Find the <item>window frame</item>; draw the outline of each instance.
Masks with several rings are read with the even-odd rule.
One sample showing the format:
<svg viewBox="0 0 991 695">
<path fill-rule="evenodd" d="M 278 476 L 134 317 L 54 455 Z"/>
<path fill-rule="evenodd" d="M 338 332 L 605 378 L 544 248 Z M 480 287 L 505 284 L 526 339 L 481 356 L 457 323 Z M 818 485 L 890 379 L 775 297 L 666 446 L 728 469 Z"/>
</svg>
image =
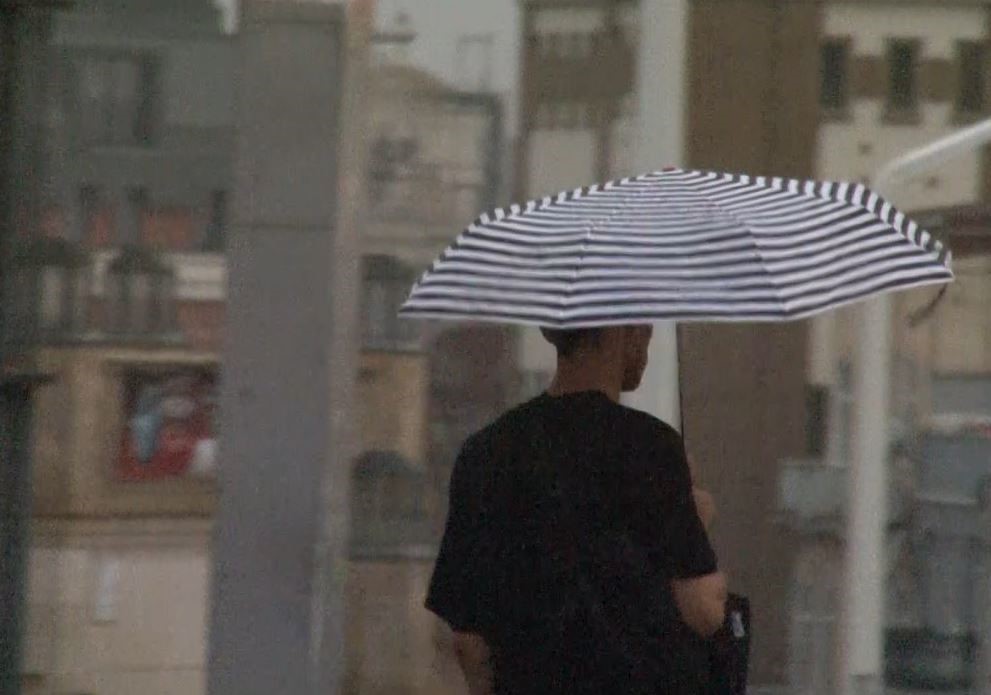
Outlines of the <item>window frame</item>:
<svg viewBox="0 0 991 695">
<path fill-rule="evenodd" d="M 850 37 L 831 36 L 824 39 L 820 44 L 819 65 L 819 97 L 818 101 L 821 113 L 829 120 L 846 120 L 850 115 L 850 105 L 852 98 L 852 42 Z M 827 60 L 826 51 L 831 48 L 837 49 L 839 54 L 839 62 L 838 91 L 836 103 L 827 103 L 826 97 L 827 71 Z"/>
<path fill-rule="evenodd" d="M 956 86 L 954 97 L 954 112 L 957 122 L 971 122 L 987 112 L 988 106 L 988 42 L 983 40 L 957 40 L 955 56 Z M 975 50 L 977 61 L 976 86 L 978 93 L 978 104 L 973 107 L 969 106 L 965 97 L 965 86 L 968 81 L 968 72 L 966 63 L 968 50 Z"/>
<path fill-rule="evenodd" d="M 70 60 L 75 78 L 73 101 L 77 110 L 77 125 L 81 142 L 88 148 L 148 148 L 157 145 L 161 138 L 160 127 L 163 102 L 161 91 L 162 79 L 162 56 L 150 50 L 83 48 L 72 51 Z M 86 115 L 90 100 L 83 95 L 88 72 L 92 63 L 98 66 L 104 89 L 94 106 L 102 112 L 97 120 L 103 123 L 100 129 L 89 132 L 89 120 Z M 112 93 L 120 89 L 119 76 L 114 73 L 124 64 L 133 68 L 135 73 L 133 103 L 128 105 L 126 123 L 121 124 L 121 105 Z"/>
<path fill-rule="evenodd" d="M 898 125 L 915 125 L 920 121 L 921 90 L 921 74 L 922 40 L 914 37 L 887 38 L 885 49 L 884 63 L 885 67 L 885 122 Z M 899 77 L 897 73 L 896 54 L 900 49 L 907 49 L 910 56 L 906 79 L 909 87 L 906 97 L 896 96 Z"/>
</svg>

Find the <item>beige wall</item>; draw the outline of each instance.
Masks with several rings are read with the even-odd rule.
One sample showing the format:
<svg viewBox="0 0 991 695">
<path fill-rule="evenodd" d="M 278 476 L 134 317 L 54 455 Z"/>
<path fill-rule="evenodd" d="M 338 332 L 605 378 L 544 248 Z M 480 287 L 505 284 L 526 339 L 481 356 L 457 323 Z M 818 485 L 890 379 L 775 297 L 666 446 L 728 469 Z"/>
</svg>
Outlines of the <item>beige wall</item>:
<svg viewBox="0 0 991 695">
<path fill-rule="evenodd" d="M 588 185 L 595 180 L 596 145 L 596 134 L 590 129 L 574 129 L 570 130 L 535 130 L 530 133 L 528 159 L 529 168 L 527 198 L 533 198 L 556 194 L 564 190 Z"/>
<path fill-rule="evenodd" d="M 854 104 L 851 109 L 852 117 L 850 122 L 823 124 L 818 135 L 819 179 L 868 182 L 886 163 L 911 150 L 949 134 L 961 126 L 954 121 L 952 104 L 922 104 L 919 109 L 920 122 L 912 127 L 896 127 L 883 122 L 884 105 L 879 100 L 869 100 Z M 883 193 L 902 207 L 909 209 L 932 208 L 974 203 L 982 190 L 982 159 L 980 153 L 962 155 L 951 162 L 934 168 L 924 174 L 889 188 Z"/>
<path fill-rule="evenodd" d="M 419 353 L 398 353 L 365 351 L 361 354 L 359 374 L 357 383 L 358 451 L 382 450 L 398 452 L 416 465 L 423 465 L 425 453 L 427 381 L 428 375 L 425 357 Z"/>
<path fill-rule="evenodd" d="M 601 7 L 573 7 L 549 8 L 543 9 L 535 15 L 533 29 L 540 33 L 589 33 L 601 27 L 604 12 Z"/>
<path fill-rule="evenodd" d="M 954 259 L 956 279 L 929 317 L 913 326 L 912 317 L 931 303 L 939 292 L 939 288 L 925 287 L 897 294 L 893 300 L 892 335 L 893 354 L 911 370 L 896 374 L 892 384 L 893 396 L 910 400 L 911 410 L 918 417 L 925 418 L 932 414 L 929 402 L 929 384 L 932 376 L 944 374 L 991 374 L 991 256 L 983 255 Z M 856 338 L 857 310 L 849 307 L 818 318 L 813 321 L 821 330 L 813 333 L 815 339 L 810 346 L 810 373 L 815 383 L 832 384 L 839 362 L 852 362 Z M 892 403 L 893 408 L 905 407 L 905 402 Z"/>
<path fill-rule="evenodd" d="M 465 693 L 464 682 L 454 658 L 449 629 L 422 607 L 432 569 L 432 562 L 405 557 L 391 560 L 354 562 L 350 565 L 347 585 L 348 627 L 347 639 L 348 663 L 344 695 L 414 695 L 452 695 Z"/>
<path fill-rule="evenodd" d="M 131 521 L 39 522 L 35 531 L 29 571 L 28 618 L 26 641 L 26 668 L 39 693 L 92 693 L 96 695 L 168 695 L 204 692 L 204 680 L 209 522 L 185 520 Z"/>
<path fill-rule="evenodd" d="M 986 35 L 986 9 L 978 5 L 968 6 L 949 2 L 909 3 L 864 2 L 857 0 L 852 2 L 832 2 L 827 5 L 824 12 L 824 34 L 850 36 L 854 44 L 854 52 L 882 55 L 887 37 L 925 37 L 926 55 L 953 59 L 956 39 L 977 39 Z"/>
<path fill-rule="evenodd" d="M 974 373 L 991 374 L 991 255 L 957 259 L 954 264 L 956 280 L 949 288 L 945 297 L 933 318 L 920 332 L 925 335 L 930 347 L 932 371 L 938 374 L 957 373 Z"/>
<path fill-rule="evenodd" d="M 30 561 L 25 666 L 25 678 L 34 693 L 112 695 L 199 695 L 205 692 L 205 678 L 211 525 L 208 520 L 115 520 L 38 523 Z M 350 562 L 347 583 L 347 666 L 343 692 L 366 695 L 452 695 L 466 692 L 454 659 L 449 630 L 421 606 L 433 565 L 428 559 L 395 558 L 391 560 Z"/>
<path fill-rule="evenodd" d="M 387 254 L 411 264 L 418 270 L 425 268 L 460 230 L 480 214 L 477 191 L 486 187 L 488 174 L 483 145 L 491 135 L 492 115 L 482 107 L 452 102 L 455 90 L 427 73 L 399 63 L 381 62 L 371 73 L 373 82 L 369 103 L 369 140 L 374 141 L 377 137 L 412 138 L 418 146 L 413 169 L 404 173 L 405 179 L 393 189 L 393 196 L 384 212 L 370 203 L 361 234 L 363 252 Z"/>
</svg>

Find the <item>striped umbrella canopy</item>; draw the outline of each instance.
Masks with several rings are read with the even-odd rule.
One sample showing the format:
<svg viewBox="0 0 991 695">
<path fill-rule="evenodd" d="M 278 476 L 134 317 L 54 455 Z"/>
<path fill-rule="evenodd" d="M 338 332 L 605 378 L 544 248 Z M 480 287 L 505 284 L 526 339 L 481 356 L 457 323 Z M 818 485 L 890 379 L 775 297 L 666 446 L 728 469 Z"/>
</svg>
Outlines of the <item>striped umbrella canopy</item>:
<svg viewBox="0 0 991 695">
<path fill-rule="evenodd" d="M 676 321 L 777 321 L 804 318 L 878 293 L 952 281 L 949 252 L 941 243 L 864 185 L 668 169 L 557 194 L 483 215 L 460 234 L 416 284 L 399 314 L 410 317 L 490 321 L 567 328 Z"/>
</svg>

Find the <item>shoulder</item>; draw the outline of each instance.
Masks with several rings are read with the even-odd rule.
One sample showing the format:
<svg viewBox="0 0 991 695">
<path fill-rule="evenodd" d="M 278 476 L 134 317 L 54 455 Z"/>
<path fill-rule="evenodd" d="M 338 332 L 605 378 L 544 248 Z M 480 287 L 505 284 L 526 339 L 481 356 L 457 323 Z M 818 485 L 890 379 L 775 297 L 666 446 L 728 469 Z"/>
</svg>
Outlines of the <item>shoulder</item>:
<svg viewBox="0 0 991 695">
<path fill-rule="evenodd" d="M 646 412 L 623 405 L 618 405 L 617 415 L 624 426 L 642 442 L 647 441 L 655 442 L 658 446 L 671 447 L 682 450 L 684 446 L 681 435 L 676 429 L 666 422 Z"/>
<path fill-rule="evenodd" d="M 642 411 L 623 406 L 622 414 L 623 426 L 621 438 L 625 443 L 625 457 L 630 474 L 638 480 L 648 480 L 673 486 L 672 489 L 679 489 L 691 479 L 683 440 L 679 432 L 662 420 Z"/>
<path fill-rule="evenodd" d="M 472 460 L 491 452 L 505 442 L 513 440 L 525 423 L 529 414 L 529 403 L 522 403 L 506 411 L 494 420 L 470 435 L 463 442 L 459 459 Z"/>
</svg>

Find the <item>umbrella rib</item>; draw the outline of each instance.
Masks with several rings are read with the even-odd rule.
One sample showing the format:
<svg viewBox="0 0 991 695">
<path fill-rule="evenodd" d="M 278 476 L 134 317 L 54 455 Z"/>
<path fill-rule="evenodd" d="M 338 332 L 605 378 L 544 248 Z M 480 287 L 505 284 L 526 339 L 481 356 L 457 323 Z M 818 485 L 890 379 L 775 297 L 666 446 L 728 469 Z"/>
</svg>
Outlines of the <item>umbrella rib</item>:
<svg viewBox="0 0 991 695">
<path fill-rule="evenodd" d="M 753 234 L 749 235 L 753 239 L 752 246 L 759 264 L 764 270 L 770 284 L 775 288 L 774 292 L 780 302 L 784 305 L 784 300 L 781 288 L 762 251 Z M 702 199 L 714 210 L 728 217 L 737 223 L 742 229 L 749 230 L 751 229 L 750 225 L 743 220 L 736 212 L 725 208 L 715 201 L 705 192 L 695 189 L 695 195 Z"/>
<path fill-rule="evenodd" d="M 604 216 L 588 220 L 586 224 L 586 230 L 581 242 L 581 248 L 576 257 L 576 261 L 573 267 L 571 284 L 569 283 L 567 292 L 563 303 L 561 320 L 563 321 L 564 314 L 570 309 L 571 301 L 581 268 L 593 235 L 596 229 L 606 225 L 621 212 L 629 208 L 630 204 L 626 197 L 622 197 L 618 205 Z M 592 186 L 587 189 L 578 189 L 582 192 L 581 196 L 575 194 L 574 199 L 588 197 L 601 190 L 611 190 L 614 186 L 615 182 L 608 182 L 600 186 Z M 617 187 L 621 187 L 632 179 L 623 178 Z M 633 188 L 632 192 L 636 193 L 640 192 Z"/>
</svg>

